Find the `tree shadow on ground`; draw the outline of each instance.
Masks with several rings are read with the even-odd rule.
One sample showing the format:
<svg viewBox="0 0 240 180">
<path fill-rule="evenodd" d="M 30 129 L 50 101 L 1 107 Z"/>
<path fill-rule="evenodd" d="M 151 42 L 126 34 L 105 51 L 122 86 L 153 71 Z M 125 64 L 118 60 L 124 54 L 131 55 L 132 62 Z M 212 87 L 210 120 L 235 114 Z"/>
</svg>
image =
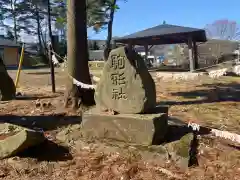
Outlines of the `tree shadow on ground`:
<svg viewBox="0 0 240 180">
<path fill-rule="evenodd" d="M 238 77 L 240 76 L 235 73 L 231 72 L 226 72 L 228 73 L 224 76 L 227 76 Z"/>
<path fill-rule="evenodd" d="M 33 95 L 24 95 L 20 96 L 21 95 L 15 97 L 16 100 L 33 100 L 31 101 L 36 100 L 40 99 L 38 100 L 45 99 L 50 99 L 58 97 L 57 95 L 47 96 L 43 96 L 35 95 L 37 96 Z"/>
<path fill-rule="evenodd" d="M 155 114 L 164 113 L 168 113 L 169 107 L 167 106 L 156 106 L 156 107 L 149 109 L 145 112 L 141 113 L 144 114 Z"/>
<path fill-rule="evenodd" d="M 44 142 L 40 144 L 29 148 L 18 154 L 19 157 L 26 158 L 33 158 L 38 160 L 39 161 L 50 161 L 54 162 L 59 161 L 65 161 L 73 159 L 72 155 L 71 155 L 68 147 L 60 145 L 48 140 L 45 140 Z"/>
<path fill-rule="evenodd" d="M 189 72 L 189 70 L 187 69 L 175 68 L 167 67 L 161 68 L 162 67 L 158 68 L 148 68 L 149 72 L 168 72 L 172 73 L 179 72 Z"/>
<path fill-rule="evenodd" d="M 197 104 L 210 103 L 210 101 L 203 99 L 204 100 L 200 100 L 184 101 L 169 101 L 171 100 L 167 101 L 162 101 L 157 103 L 157 106 L 166 106 L 164 105 L 168 106 L 181 105 L 188 105 Z"/>
<path fill-rule="evenodd" d="M 190 100 L 182 101 L 176 102 L 178 101 L 163 101 L 158 103 L 158 105 L 187 105 L 196 104 L 211 103 L 229 101 L 236 102 L 240 102 L 240 84 L 236 82 L 232 82 L 234 83 L 223 84 L 225 83 L 204 84 L 197 87 L 206 87 L 206 89 L 202 90 L 198 90 L 181 92 L 171 93 L 171 95 L 176 96 L 181 96 L 187 99 L 196 99 L 194 100 Z M 215 98 L 210 97 L 215 95 Z M 211 96 L 210 94 L 211 91 Z"/>
<path fill-rule="evenodd" d="M 207 98 L 209 94 L 209 91 L 211 91 L 216 95 L 218 96 L 218 100 L 216 100 L 217 102 L 222 101 L 234 101 L 239 102 L 240 100 L 240 84 L 235 82 L 226 84 L 222 83 L 206 84 L 201 85 L 201 87 L 207 87 L 207 89 L 205 90 L 199 90 L 187 92 L 182 92 L 172 93 L 172 95 L 181 96 L 182 96 L 185 98 L 189 98 L 189 99 L 193 98 L 202 97 Z"/>
<path fill-rule="evenodd" d="M 240 146 L 236 145 L 233 145 L 228 143 L 227 145 L 232 148 L 236 150 L 240 151 Z"/>
<path fill-rule="evenodd" d="M 52 73 L 50 72 L 28 72 L 25 74 L 34 75 L 50 75 Z M 57 73 L 56 71 L 55 74 Z"/>
<path fill-rule="evenodd" d="M 3 116 L 0 116 L 0 123 L 8 123 L 24 127 L 31 129 L 42 129 L 43 131 L 54 130 L 61 127 L 69 125 L 77 124 L 81 124 L 82 120 L 82 117 L 80 116 L 66 116 L 62 115 L 52 116 L 20 116 L 7 115 Z"/>
<path fill-rule="evenodd" d="M 166 143 L 170 143 L 179 140 L 184 136 L 189 133 L 194 133 L 200 135 L 205 135 L 210 134 L 211 130 L 211 129 L 203 127 L 200 128 L 200 131 L 196 132 L 193 131 L 191 127 L 187 127 L 189 126 L 183 121 L 177 118 L 173 117 L 168 117 L 168 129 L 164 139 L 158 139 L 157 137 L 153 137 L 152 145 L 158 145 Z M 159 128 L 155 127 L 154 126 L 155 132 L 154 135 L 156 136 L 159 134 L 161 134 L 161 132 L 156 132 L 156 130 Z M 153 124 L 156 125 L 156 123 Z"/>
</svg>

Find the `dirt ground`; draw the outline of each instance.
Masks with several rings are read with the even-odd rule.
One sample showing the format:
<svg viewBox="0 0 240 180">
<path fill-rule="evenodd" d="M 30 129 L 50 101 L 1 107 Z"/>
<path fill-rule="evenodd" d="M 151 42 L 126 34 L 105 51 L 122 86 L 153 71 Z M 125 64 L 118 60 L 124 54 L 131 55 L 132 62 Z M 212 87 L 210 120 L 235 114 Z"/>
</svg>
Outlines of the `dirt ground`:
<svg viewBox="0 0 240 180">
<path fill-rule="evenodd" d="M 73 139 L 63 142 L 59 141 L 58 136 L 61 132 L 66 131 L 70 134 L 77 134 L 78 128 L 73 129 L 79 121 L 78 113 L 62 107 L 62 102 L 65 83 L 65 74 L 59 69 L 56 70 L 56 87 L 57 93 L 51 93 L 51 87 L 50 74 L 48 69 L 40 70 L 24 70 L 21 75 L 18 91 L 22 93 L 23 97 L 13 101 L 0 103 L 0 117 L 4 119 L 9 118 L 29 116 L 35 116 L 41 121 L 46 121 L 45 126 L 41 127 L 45 132 L 46 136 L 50 141 L 39 147 L 34 148 L 22 155 L 4 160 L 0 160 L 0 179 L 37 179 L 53 180 L 56 179 L 78 179 L 82 180 L 86 179 L 121 180 L 132 180 L 188 179 L 201 180 L 216 179 L 221 180 L 228 179 L 235 180 L 240 179 L 240 148 L 239 144 L 234 144 L 228 141 L 206 136 L 199 137 L 200 144 L 199 149 L 199 166 L 190 168 L 186 171 L 183 171 L 170 162 L 155 162 L 155 154 L 149 153 L 147 157 L 143 157 L 141 152 L 136 148 L 132 146 L 122 147 L 106 142 L 96 140 L 88 142 L 80 138 Z M 192 81 L 179 81 L 169 80 L 167 82 L 155 79 L 157 90 L 157 100 L 160 105 L 170 105 L 170 116 L 180 119 L 185 122 L 191 121 L 205 126 L 233 132 L 240 134 L 240 77 L 225 76 L 214 80 L 204 76 L 199 79 Z M 50 107 L 36 107 L 36 101 L 51 103 Z M 10 75 L 15 79 L 16 71 L 9 71 Z M 100 72 L 91 72 L 98 76 Z M 38 126 L 38 122 L 33 122 L 34 125 Z M 73 123 L 73 116 L 76 121 Z M 155 77 L 155 73 L 151 74 Z"/>
</svg>

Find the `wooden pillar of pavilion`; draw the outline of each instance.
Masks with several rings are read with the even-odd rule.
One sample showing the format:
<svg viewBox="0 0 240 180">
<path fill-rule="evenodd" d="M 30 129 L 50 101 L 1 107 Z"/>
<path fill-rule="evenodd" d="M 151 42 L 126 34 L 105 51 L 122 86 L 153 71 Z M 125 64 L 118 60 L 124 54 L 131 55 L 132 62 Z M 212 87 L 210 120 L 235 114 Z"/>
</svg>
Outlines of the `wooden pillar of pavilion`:
<svg viewBox="0 0 240 180">
<path fill-rule="evenodd" d="M 145 55 L 145 62 L 148 63 L 148 54 L 149 48 L 148 50 L 148 45 L 144 45 Z"/>
<path fill-rule="evenodd" d="M 117 47 L 116 42 L 115 40 L 111 40 L 113 41 L 112 49 L 115 49 Z"/>
<path fill-rule="evenodd" d="M 127 48 L 129 49 L 133 49 L 134 46 L 131 42 L 127 44 Z"/>
<path fill-rule="evenodd" d="M 188 37 L 188 42 L 189 56 L 190 70 L 191 72 L 194 71 L 195 67 L 195 64 L 193 56 L 193 44 L 192 37 Z"/>
<path fill-rule="evenodd" d="M 198 59 L 198 51 L 196 43 L 196 41 L 193 41 L 193 51 L 194 63 L 195 69 L 198 69 L 199 68 Z"/>
</svg>

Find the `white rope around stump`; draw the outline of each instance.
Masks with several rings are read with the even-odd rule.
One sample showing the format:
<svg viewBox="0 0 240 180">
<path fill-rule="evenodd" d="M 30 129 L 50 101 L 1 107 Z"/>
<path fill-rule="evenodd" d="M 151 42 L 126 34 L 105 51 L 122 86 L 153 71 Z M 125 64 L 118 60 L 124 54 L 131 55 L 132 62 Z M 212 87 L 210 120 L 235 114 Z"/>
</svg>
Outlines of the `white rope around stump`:
<svg viewBox="0 0 240 180">
<path fill-rule="evenodd" d="M 233 142 L 240 143 L 240 135 L 239 135 L 235 133 L 231 133 L 227 131 L 223 131 L 215 129 L 211 129 L 211 133 L 213 136 L 222 138 L 230 140 Z M 189 122 L 188 125 L 188 127 L 191 127 L 193 131 L 200 131 L 201 126 L 198 124 Z"/>
<path fill-rule="evenodd" d="M 96 85 L 88 84 L 83 83 L 74 78 L 70 75 L 69 75 L 72 79 L 73 80 L 73 84 L 75 84 L 77 86 L 82 88 L 83 89 L 95 89 L 96 87 Z M 54 65 L 58 65 L 60 64 L 56 56 L 56 55 L 61 58 L 56 52 L 52 51 L 53 52 L 52 59 Z M 101 79 L 95 76 L 91 75 L 92 79 L 97 82 Z M 64 60 L 65 65 L 64 63 L 65 67 L 66 65 L 66 59 L 62 59 L 64 58 L 61 59 Z"/>
</svg>

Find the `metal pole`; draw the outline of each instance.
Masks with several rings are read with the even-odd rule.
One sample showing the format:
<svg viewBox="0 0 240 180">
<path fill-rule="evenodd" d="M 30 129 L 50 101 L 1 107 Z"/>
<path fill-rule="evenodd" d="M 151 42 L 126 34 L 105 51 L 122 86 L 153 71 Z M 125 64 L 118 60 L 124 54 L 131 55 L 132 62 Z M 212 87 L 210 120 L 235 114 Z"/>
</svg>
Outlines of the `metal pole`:
<svg viewBox="0 0 240 180">
<path fill-rule="evenodd" d="M 22 47 L 21 54 L 19 63 L 18 68 L 18 69 L 15 82 L 15 86 L 17 89 L 18 85 L 19 79 L 22 65 L 24 56 L 24 44 L 23 42 Z"/>
<path fill-rule="evenodd" d="M 54 66 L 52 60 L 51 52 L 50 50 L 52 50 L 53 46 L 53 39 L 51 25 L 51 13 L 50 0 L 48 0 L 48 23 L 49 37 L 51 42 L 51 46 L 49 46 L 49 62 L 51 71 L 51 78 L 52 88 L 52 92 L 54 93 L 56 92 L 55 87 L 55 79 Z"/>
</svg>

